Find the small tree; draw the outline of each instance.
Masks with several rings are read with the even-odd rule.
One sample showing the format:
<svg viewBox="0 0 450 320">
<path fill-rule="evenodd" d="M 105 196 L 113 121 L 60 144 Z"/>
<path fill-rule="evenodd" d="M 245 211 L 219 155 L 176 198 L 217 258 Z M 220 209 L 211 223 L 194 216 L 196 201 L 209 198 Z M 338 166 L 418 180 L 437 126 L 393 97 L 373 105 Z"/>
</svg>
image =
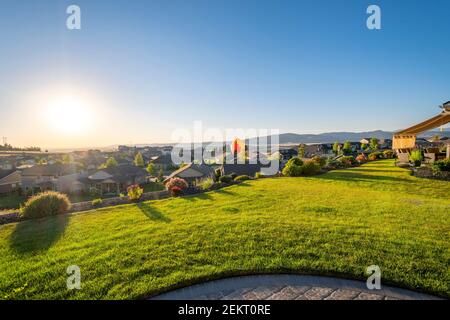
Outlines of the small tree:
<svg viewBox="0 0 450 320">
<path fill-rule="evenodd" d="M 370 149 L 373 151 L 377 151 L 378 149 L 379 144 L 379 140 L 376 138 L 371 138 L 370 143 Z"/>
<path fill-rule="evenodd" d="M 301 160 L 302 159 L 305 157 L 305 143 L 304 145 L 303 143 L 299 145 L 298 150 L 298 156 Z"/>
<path fill-rule="evenodd" d="M 333 146 L 333 149 L 332 149 L 335 155 L 338 155 L 340 150 L 340 146 L 338 141 L 336 141 Z"/>
<path fill-rule="evenodd" d="M 149 163 L 146 169 L 148 173 L 152 176 L 156 173 L 156 168 L 154 164 L 153 163 Z"/>
<path fill-rule="evenodd" d="M 143 169 L 144 165 L 144 160 L 142 154 L 139 152 L 138 152 L 135 157 L 134 162 L 135 166 L 142 167 Z"/>
<path fill-rule="evenodd" d="M 100 166 L 100 169 L 106 168 L 110 168 L 118 166 L 118 164 L 115 158 L 113 157 L 109 157 L 111 158 L 108 158 L 106 162 Z"/>
<path fill-rule="evenodd" d="M 347 140 L 346 142 L 345 140 L 342 150 L 345 155 L 349 154 L 351 151 L 351 145 L 350 141 Z"/>
<path fill-rule="evenodd" d="M 363 143 L 361 143 L 361 150 L 366 150 L 367 146 L 367 144 Z"/>
</svg>

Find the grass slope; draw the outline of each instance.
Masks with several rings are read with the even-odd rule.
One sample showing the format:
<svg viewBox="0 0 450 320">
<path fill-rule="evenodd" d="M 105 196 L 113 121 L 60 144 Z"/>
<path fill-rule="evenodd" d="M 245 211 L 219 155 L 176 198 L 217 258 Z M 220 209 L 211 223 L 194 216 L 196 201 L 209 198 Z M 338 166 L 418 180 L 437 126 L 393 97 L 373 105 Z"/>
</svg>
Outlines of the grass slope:
<svg viewBox="0 0 450 320">
<path fill-rule="evenodd" d="M 107 208 L 76 214 L 0 226 L 0 298 L 79 299 L 107 299 L 140 298 L 183 285 L 232 274 L 280 272 L 335 274 L 353 278 L 366 279 L 365 268 L 374 264 L 381 267 L 383 282 L 450 296 L 450 247 L 449 196 L 450 186 L 449 182 L 418 179 L 409 175 L 407 170 L 394 167 L 391 160 L 383 160 L 356 168 L 331 172 L 317 177 L 262 179 L 195 196 Z M 81 269 L 82 290 L 66 290 L 66 267 L 77 264 Z"/>
</svg>

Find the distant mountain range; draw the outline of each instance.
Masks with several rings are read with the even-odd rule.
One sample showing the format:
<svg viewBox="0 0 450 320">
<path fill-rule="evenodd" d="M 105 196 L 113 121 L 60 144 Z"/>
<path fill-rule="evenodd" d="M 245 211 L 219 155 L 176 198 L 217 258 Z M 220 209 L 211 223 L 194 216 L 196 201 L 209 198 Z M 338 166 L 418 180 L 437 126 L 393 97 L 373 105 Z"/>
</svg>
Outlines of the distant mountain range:
<svg viewBox="0 0 450 320">
<path fill-rule="evenodd" d="M 380 139 L 392 139 L 394 133 L 393 131 L 389 131 L 375 130 L 377 131 L 357 132 L 335 132 L 315 134 L 306 134 L 284 133 L 279 135 L 279 144 L 294 144 L 303 143 L 307 144 L 318 143 L 333 143 L 336 141 L 343 142 L 347 140 L 354 142 L 360 141 L 364 138 L 372 138 L 374 137 Z M 430 137 L 436 134 L 443 136 L 449 136 L 448 132 L 430 131 L 418 136 L 421 137 Z"/>
<path fill-rule="evenodd" d="M 308 144 L 317 143 L 333 143 L 336 141 L 343 142 L 347 140 L 353 142 L 357 142 L 364 138 L 370 138 L 374 137 L 380 139 L 391 139 L 395 131 L 374 130 L 376 131 L 358 132 L 334 132 L 315 134 L 307 134 L 283 133 L 279 135 L 279 144 L 295 144 L 304 143 Z M 430 137 L 436 134 L 444 136 L 450 137 L 449 131 L 442 132 L 434 130 L 424 133 L 418 137 Z M 169 146 L 175 144 L 167 143 L 151 143 L 147 144 L 134 144 L 130 146 L 140 147 L 149 146 Z M 67 152 L 77 150 L 87 150 L 92 148 L 87 147 L 85 148 L 49 149 L 52 152 Z M 109 146 L 96 148 L 105 151 L 111 151 L 117 149 L 117 145 L 113 145 Z"/>
</svg>

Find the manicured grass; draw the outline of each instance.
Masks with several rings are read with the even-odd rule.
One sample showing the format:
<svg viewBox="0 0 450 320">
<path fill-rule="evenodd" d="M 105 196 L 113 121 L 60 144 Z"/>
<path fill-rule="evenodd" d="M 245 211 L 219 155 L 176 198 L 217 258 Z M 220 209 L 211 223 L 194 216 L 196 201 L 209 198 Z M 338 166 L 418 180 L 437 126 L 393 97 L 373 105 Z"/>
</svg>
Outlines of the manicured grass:
<svg viewBox="0 0 450 320">
<path fill-rule="evenodd" d="M 0 298 L 100 299 L 142 298 L 175 287 L 232 274 L 280 272 L 330 274 L 365 280 L 365 267 L 376 264 L 382 269 L 382 284 L 390 284 L 423 290 L 449 297 L 450 274 L 449 270 L 450 248 L 450 186 L 449 182 L 418 179 L 409 175 L 407 170 L 394 167 L 392 160 L 382 160 L 356 168 L 331 172 L 317 177 L 262 179 L 195 196 L 100 209 L 70 216 L 62 216 L 0 226 Z M 77 264 L 81 269 L 82 290 L 66 290 L 66 267 Z"/>
</svg>

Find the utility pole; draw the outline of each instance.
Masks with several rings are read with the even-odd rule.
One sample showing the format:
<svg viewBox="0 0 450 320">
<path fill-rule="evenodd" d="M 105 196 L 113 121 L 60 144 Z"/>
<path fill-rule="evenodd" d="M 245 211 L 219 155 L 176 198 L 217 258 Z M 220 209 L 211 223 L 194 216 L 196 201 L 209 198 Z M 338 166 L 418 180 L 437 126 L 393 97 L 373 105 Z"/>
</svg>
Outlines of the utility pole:
<svg viewBox="0 0 450 320">
<path fill-rule="evenodd" d="M 5 146 L 7 145 L 7 137 L 2 137 L 4 147 Z"/>
</svg>

